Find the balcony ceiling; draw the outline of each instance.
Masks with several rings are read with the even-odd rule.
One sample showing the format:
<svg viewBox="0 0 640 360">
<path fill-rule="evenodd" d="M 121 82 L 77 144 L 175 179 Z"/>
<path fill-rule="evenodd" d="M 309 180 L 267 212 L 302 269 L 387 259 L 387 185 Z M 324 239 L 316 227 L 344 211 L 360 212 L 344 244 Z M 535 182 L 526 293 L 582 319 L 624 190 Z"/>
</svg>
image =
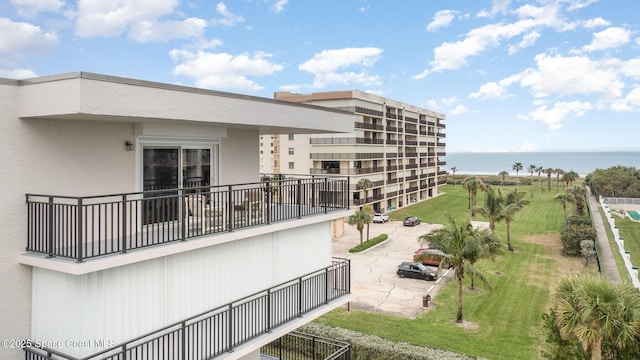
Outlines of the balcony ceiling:
<svg viewBox="0 0 640 360">
<path fill-rule="evenodd" d="M 285 133 L 344 133 L 352 131 L 355 115 L 348 112 L 316 106 L 224 92 L 81 72 L 18 81 L 17 112 L 21 119 L 58 119 L 88 121 L 111 121 L 132 123 L 205 124 L 238 129 L 257 130 L 262 134 Z"/>
</svg>

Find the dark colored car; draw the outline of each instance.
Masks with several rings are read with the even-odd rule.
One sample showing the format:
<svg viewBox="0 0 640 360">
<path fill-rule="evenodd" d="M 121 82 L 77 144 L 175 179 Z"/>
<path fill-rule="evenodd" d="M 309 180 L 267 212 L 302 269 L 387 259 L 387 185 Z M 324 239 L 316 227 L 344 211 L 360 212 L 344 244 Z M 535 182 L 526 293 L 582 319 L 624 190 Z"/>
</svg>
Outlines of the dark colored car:
<svg viewBox="0 0 640 360">
<path fill-rule="evenodd" d="M 402 262 L 398 267 L 396 272 L 398 276 L 402 278 L 404 277 L 421 279 L 428 280 L 437 280 L 437 272 L 434 270 L 427 267 L 422 264 L 414 262 Z"/>
<path fill-rule="evenodd" d="M 444 255 L 442 251 L 436 249 L 426 248 L 421 248 L 416 250 L 414 254 L 414 261 L 418 262 L 421 258 L 421 263 L 424 265 L 436 266 L 440 266 L 441 261 Z M 445 266 L 449 269 L 453 267 L 450 263 Z"/>
<path fill-rule="evenodd" d="M 421 222 L 419 218 L 415 216 L 411 216 L 404 219 L 403 224 L 405 226 L 414 226 L 420 224 Z"/>
</svg>

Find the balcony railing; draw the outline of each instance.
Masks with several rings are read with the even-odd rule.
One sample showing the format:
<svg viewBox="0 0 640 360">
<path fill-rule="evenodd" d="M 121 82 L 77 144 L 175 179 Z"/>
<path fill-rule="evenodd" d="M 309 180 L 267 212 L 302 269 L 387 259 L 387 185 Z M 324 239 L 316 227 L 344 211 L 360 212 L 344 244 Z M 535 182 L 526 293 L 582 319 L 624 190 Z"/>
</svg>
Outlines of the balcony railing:
<svg viewBox="0 0 640 360">
<path fill-rule="evenodd" d="M 27 194 L 27 242 L 26 251 L 71 259 L 81 262 L 88 259 L 159 245 L 178 242 L 201 236 L 227 232 L 258 225 L 263 225 L 341 210 L 349 208 L 349 190 L 347 177 L 310 177 L 305 178 L 274 180 L 264 182 L 218 186 L 169 189 L 120 194 L 80 197 Z"/>
<path fill-rule="evenodd" d="M 263 358 L 277 360 L 307 360 L 311 359 L 318 360 L 351 360 L 350 353 L 351 344 L 298 332 L 292 332 L 262 347 L 260 351 Z"/>
<path fill-rule="evenodd" d="M 125 359 L 148 360 L 164 359 L 169 360 L 198 359 L 210 359 L 233 350 L 257 337 L 350 293 L 350 261 L 346 259 L 335 259 L 330 266 L 205 312 L 85 357 L 81 360 L 118 360 Z M 77 360 L 77 358 L 49 348 L 25 347 L 25 358 L 32 360 L 57 359 Z"/>
</svg>

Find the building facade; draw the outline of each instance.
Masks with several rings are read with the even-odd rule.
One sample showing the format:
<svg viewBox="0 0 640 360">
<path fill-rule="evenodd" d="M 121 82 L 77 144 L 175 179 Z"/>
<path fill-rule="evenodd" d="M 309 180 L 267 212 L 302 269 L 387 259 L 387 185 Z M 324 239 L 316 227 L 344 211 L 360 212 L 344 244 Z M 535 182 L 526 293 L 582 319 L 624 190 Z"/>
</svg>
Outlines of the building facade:
<svg viewBox="0 0 640 360">
<path fill-rule="evenodd" d="M 344 175 L 350 178 L 350 203 L 353 208 L 369 204 L 377 211 L 388 211 L 431 198 L 438 194 L 438 185 L 443 183 L 446 170 L 445 115 L 433 111 L 357 90 L 305 94 L 295 94 L 288 92 L 275 92 L 274 99 L 309 104 L 351 112 L 356 116 L 349 133 L 343 134 L 275 134 L 273 143 L 279 146 L 274 147 L 273 172 L 285 174 Z M 362 179 L 370 180 L 370 187 L 365 189 L 358 185 Z"/>
<path fill-rule="evenodd" d="M 2 288 L 0 326 L 4 340 L 0 359 L 99 359 L 260 359 L 259 348 L 346 302 L 350 297 L 348 261 L 332 257 L 331 236 L 334 221 L 349 216 L 347 180 L 306 178 L 282 181 L 260 181 L 259 135 L 271 133 L 328 133 L 350 131 L 353 114 L 275 100 L 89 73 L 73 73 L 25 80 L 0 79 L 0 126 L 3 178 L 0 256 L 0 284 Z"/>
</svg>

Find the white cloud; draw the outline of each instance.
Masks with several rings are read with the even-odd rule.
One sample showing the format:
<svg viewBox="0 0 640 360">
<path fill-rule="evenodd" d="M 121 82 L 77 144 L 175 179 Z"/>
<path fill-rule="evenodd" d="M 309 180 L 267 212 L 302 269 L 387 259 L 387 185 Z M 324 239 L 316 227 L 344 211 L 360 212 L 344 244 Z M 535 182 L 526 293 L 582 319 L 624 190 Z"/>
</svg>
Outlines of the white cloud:
<svg viewBox="0 0 640 360">
<path fill-rule="evenodd" d="M 618 99 L 611 104 L 610 109 L 617 111 L 636 111 L 636 112 L 640 111 L 640 87 L 636 87 L 624 98 Z"/>
<path fill-rule="evenodd" d="M 15 69 L 11 70 L 0 70 L 0 78 L 19 79 L 25 79 L 37 77 L 37 75 L 34 71 L 27 69 Z"/>
<path fill-rule="evenodd" d="M 537 6 L 526 4 L 513 11 L 519 17 L 518 21 L 511 23 L 502 23 L 490 24 L 473 29 L 467 33 L 464 39 L 454 42 L 445 42 L 434 49 L 434 59 L 429 63 L 430 67 L 412 78 L 421 79 L 434 72 L 439 72 L 447 70 L 456 70 L 466 65 L 469 58 L 479 55 L 488 48 L 498 46 L 504 41 L 527 33 L 519 45 L 510 48 L 511 51 L 515 51 L 519 48 L 529 46 L 535 42 L 539 36 L 539 29 L 552 28 L 562 32 L 577 26 L 577 22 L 570 23 L 565 21 L 560 17 L 558 5 L 554 2 L 543 2 L 544 6 Z M 494 6 L 500 8 L 508 5 L 509 1 L 495 1 Z"/>
<path fill-rule="evenodd" d="M 481 86 L 479 90 L 469 95 L 470 98 L 477 98 L 487 100 L 503 99 L 509 97 L 514 96 L 506 93 L 507 89 L 506 88 L 512 84 L 520 80 L 521 76 L 520 74 L 516 74 L 508 77 L 497 82 L 489 82 Z"/>
<path fill-rule="evenodd" d="M 509 54 L 511 55 L 517 52 L 522 49 L 533 46 L 537 40 L 541 35 L 537 32 L 535 31 L 524 35 L 522 41 L 518 44 L 509 46 Z"/>
<path fill-rule="evenodd" d="M 247 77 L 249 76 L 267 76 L 282 70 L 283 66 L 269 61 L 270 54 L 259 52 L 252 55 L 244 54 L 235 56 L 225 53 L 214 53 L 201 51 L 195 52 L 174 49 L 170 53 L 173 60 L 178 63 L 173 70 L 173 75 L 182 75 L 194 78 L 197 86 L 206 88 L 243 90 L 253 92 L 263 90 L 262 86 Z"/>
<path fill-rule="evenodd" d="M 60 0 L 11 0 L 11 4 L 12 4 L 16 7 L 18 14 L 27 17 L 31 17 L 35 16 L 39 13 L 44 12 L 58 12 L 64 6 L 64 2 Z"/>
<path fill-rule="evenodd" d="M 203 19 L 195 18 L 191 18 L 181 21 L 167 21 L 163 22 L 147 21 L 139 21 L 132 24 L 129 33 L 129 37 L 136 41 L 143 42 L 148 42 L 152 41 L 161 42 L 165 41 L 169 39 L 198 37 L 202 36 L 207 24 Z"/>
<path fill-rule="evenodd" d="M 58 44 L 58 38 L 56 33 L 43 31 L 40 27 L 24 22 L 15 22 L 6 18 L 0 18 L 0 64 L 9 65 L 19 63 L 21 56 L 32 54 L 45 54 L 54 49 Z"/>
<path fill-rule="evenodd" d="M 288 0 L 276 0 L 274 4 L 272 6 L 272 10 L 277 14 L 278 14 L 285 10 L 284 9 L 288 3 Z"/>
<path fill-rule="evenodd" d="M 464 114 L 469 112 L 468 108 L 462 105 L 457 105 L 451 110 L 449 111 L 450 115 L 454 116 Z"/>
<path fill-rule="evenodd" d="M 592 19 L 585 21 L 584 26 L 586 28 L 600 27 L 605 26 L 609 26 L 610 22 L 600 17 Z"/>
<path fill-rule="evenodd" d="M 548 125 L 551 131 L 556 131 L 562 127 L 562 122 L 571 116 L 576 117 L 584 116 L 585 111 L 593 109 L 593 106 L 588 102 L 572 101 L 570 102 L 556 102 L 550 108 L 545 105 L 541 106 L 527 114 L 527 118 L 536 121 L 540 121 Z"/>
<path fill-rule="evenodd" d="M 456 97 L 452 97 L 448 98 L 442 98 L 441 101 L 444 105 L 449 106 L 451 106 L 460 101 L 461 100 Z"/>
<path fill-rule="evenodd" d="M 211 21 L 213 25 L 219 25 L 231 27 L 236 25 L 236 24 L 245 22 L 244 17 L 240 16 L 234 14 L 228 10 L 226 5 L 222 1 L 216 5 L 216 12 L 222 16 L 222 18 L 212 19 Z"/>
<path fill-rule="evenodd" d="M 427 25 L 426 30 L 429 31 L 434 31 L 439 28 L 448 26 L 455 18 L 456 11 L 452 10 L 441 10 L 436 12 L 434 16 L 432 21 Z"/>
<path fill-rule="evenodd" d="M 530 88 L 535 97 L 545 97 L 553 94 L 558 95 L 580 94 L 584 95 L 599 94 L 606 98 L 615 98 L 620 96 L 625 85 L 618 77 L 616 72 L 607 61 L 594 61 L 584 56 L 576 56 L 566 57 L 561 55 L 551 56 L 544 54 L 538 54 L 535 59 L 538 68 L 525 70 L 520 81 L 521 86 Z"/>
<path fill-rule="evenodd" d="M 76 16 L 76 34 L 80 37 L 88 37 L 99 36 L 108 37 L 117 36 L 129 31 L 129 36 L 138 41 L 143 41 L 147 39 L 155 41 L 164 41 L 174 38 L 180 38 L 200 34 L 202 27 L 201 23 L 192 18 L 182 21 L 164 20 L 163 17 L 173 15 L 179 0 L 123 0 L 113 1 L 91 0 L 79 0 Z M 157 34 L 150 33 L 158 30 Z"/>
<path fill-rule="evenodd" d="M 502 99 L 508 96 L 505 94 L 506 90 L 503 86 L 495 82 L 490 82 L 481 86 L 479 90 L 469 95 L 470 98 L 491 99 Z"/>
<path fill-rule="evenodd" d="M 299 70 L 305 71 L 314 74 L 314 80 L 313 87 L 318 88 L 323 88 L 332 84 L 346 85 L 353 84 L 358 84 L 366 86 L 378 86 L 382 84 L 381 79 L 377 76 L 371 75 L 360 69 L 372 67 L 384 50 L 377 48 L 368 47 L 366 48 L 349 48 L 330 50 L 323 50 L 321 53 L 315 54 L 313 58 L 299 65 Z M 360 71 L 345 71 L 350 68 L 358 68 Z"/>
<path fill-rule="evenodd" d="M 569 6 L 566 8 L 570 11 L 581 9 L 587 7 L 592 4 L 599 1 L 600 0 L 568 0 Z"/>
<path fill-rule="evenodd" d="M 631 32 L 625 29 L 618 27 L 610 27 L 600 32 L 594 33 L 592 42 L 588 45 L 584 46 L 582 49 L 589 52 L 594 51 L 604 50 L 612 48 L 616 48 L 624 45 L 630 41 Z"/>
</svg>

